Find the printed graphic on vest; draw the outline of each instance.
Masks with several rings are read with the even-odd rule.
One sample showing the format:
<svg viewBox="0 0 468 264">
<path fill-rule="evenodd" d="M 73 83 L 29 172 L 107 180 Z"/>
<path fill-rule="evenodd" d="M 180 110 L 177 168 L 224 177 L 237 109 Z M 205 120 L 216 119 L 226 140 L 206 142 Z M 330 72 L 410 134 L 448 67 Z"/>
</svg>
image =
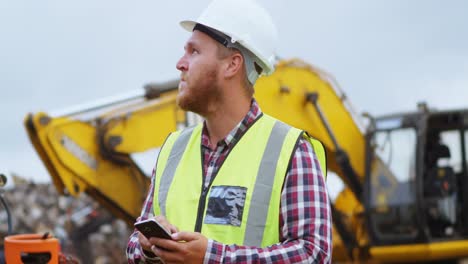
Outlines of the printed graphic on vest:
<svg viewBox="0 0 468 264">
<path fill-rule="evenodd" d="M 204 222 L 206 224 L 215 224 L 226 225 L 239 226 L 241 225 L 247 189 L 248 188 L 236 186 L 213 186 L 210 193 L 208 203 L 206 216 Z"/>
</svg>

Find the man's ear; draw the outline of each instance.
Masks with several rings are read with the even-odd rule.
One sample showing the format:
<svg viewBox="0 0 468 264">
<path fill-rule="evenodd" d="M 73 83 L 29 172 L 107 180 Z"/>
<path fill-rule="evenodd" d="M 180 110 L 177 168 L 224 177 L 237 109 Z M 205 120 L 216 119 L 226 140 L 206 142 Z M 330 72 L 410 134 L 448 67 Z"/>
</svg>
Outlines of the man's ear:
<svg viewBox="0 0 468 264">
<path fill-rule="evenodd" d="M 231 78 L 236 75 L 236 74 L 242 70 L 242 66 L 244 62 L 242 55 L 238 52 L 234 52 L 232 55 L 227 58 L 228 59 L 224 74 L 226 78 Z"/>
</svg>

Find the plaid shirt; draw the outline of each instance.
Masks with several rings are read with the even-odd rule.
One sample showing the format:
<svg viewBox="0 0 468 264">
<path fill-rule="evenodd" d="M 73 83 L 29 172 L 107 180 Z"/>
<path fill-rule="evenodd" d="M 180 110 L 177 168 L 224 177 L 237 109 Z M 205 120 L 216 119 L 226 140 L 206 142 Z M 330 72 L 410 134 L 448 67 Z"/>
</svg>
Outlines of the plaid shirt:
<svg viewBox="0 0 468 264">
<path fill-rule="evenodd" d="M 204 263 L 331 263 L 331 216 L 328 196 L 318 159 L 314 153 L 310 143 L 306 139 L 301 138 L 290 163 L 281 195 L 280 222 L 280 243 L 264 248 L 223 244 L 209 239 Z M 205 176 L 205 185 L 209 184 L 212 176 L 216 173 L 229 151 L 253 123 L 262 113 L 256 101 L 252 99 L 252 104 L 249 112 L 244 118 L 224 139 L 217 143 L 215 150 L 211 149 L 206 126 L 203 127 L 201 146 L 203 153 L 203 172 Z M 139 245 L 137 233 L 135 232 L 131 235 L 127 248 L 128 263 L 158 263 L 145 258 Z M 154 169 L 152 182 L 140 216 L 137 220 L 141 220 L 153 217 Z"/>
</svg>

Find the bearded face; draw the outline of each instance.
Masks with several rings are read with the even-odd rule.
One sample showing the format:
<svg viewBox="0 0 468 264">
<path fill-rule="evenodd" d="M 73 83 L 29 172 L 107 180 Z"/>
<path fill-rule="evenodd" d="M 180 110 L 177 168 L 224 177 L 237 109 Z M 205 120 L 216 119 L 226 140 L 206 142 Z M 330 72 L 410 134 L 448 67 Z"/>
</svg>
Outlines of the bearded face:
<svg viewBox="0 0 468 264">
<path fill-rule="evenodd" d="M 203 116 L 210 112 L 215 104 L 220 100 L 222 94 L 218 84 L 219 80 L 219 59 L 217 55 L 217 47 L 215 42 L 205 34 L 195 30 L 185 46 L 185 51 L 184 55 L 177 64 L 177 69 L 181 70 L 181 80 L 179 84 L 179 92 L 177 98 L 177 103 L 181 109 L 194 112 Z"/>
<path fill-rule="evenodd" d="M 194 112 L 203 116 L 205 113 L 209 112 L 211 106 L 219 100 L 220 96 L 220 91 L 217 85 L 218 73 L 218 69 L 213 65 L 207 65 L 206 67 L 202 67 L 197 70 L 194 70 L 180 78 L 182 79 L 179 85 L 179 92 L 177 98 L 177 103 L 180 108 L 186 111 Z"/>
</svg>

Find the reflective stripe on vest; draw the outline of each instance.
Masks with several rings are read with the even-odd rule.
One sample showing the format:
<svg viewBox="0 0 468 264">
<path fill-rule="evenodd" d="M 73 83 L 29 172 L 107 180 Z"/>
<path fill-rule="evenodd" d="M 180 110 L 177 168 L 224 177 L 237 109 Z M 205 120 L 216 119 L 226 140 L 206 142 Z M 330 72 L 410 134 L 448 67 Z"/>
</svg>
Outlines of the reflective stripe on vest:
<svg viewBox="0 0 468 264">
<path fill-rule="evenodd" d="M 257 179 L 255 183 L 249 212 L 244 240 L 244 245 L 261 245 L 263 238 L 264 230 L 264 226 L 257 223 L 266 223 L 266 221 L 269 207 L 264 205 L 269 203 L 273 186 L 274 177 L 270 177 L 275 174 L 276 166 L 272 166 L 272 164 L 277 164 L 282 146 L 290 127 L 281 122 L 277 121 L 274 126 L 267 143 L 262 159 L 258 173 Z"/>
<path fill-rule="evenodd" d="M 248 188 L 245 204 L 247 211 L 243 212 L 243 216 L 240 227 L 229 227 L 221 225 L 203 224 L 201 232 L 207 236 L 223 243 L 232 243 L 253 246 L 266 246 L 279 242 L 279 211 L 281 191 L 289 162 L 295 148 L 295 144 L 303 132 L 291 127 L 268 116 L 264 116 L 258 120 L 259 125 L 255 124 L 250 128 L 243 137 L 248 137 L 249 130 L 265 136 L 264 144 L 258 157 L 259 162 L 258 169 L 252 168 L 254 175 L 256 172 L 256 177 L 250 177 L 246 175 L 236 175 L 236 177 L 249 177 L 239 179 L 239 185 Z M 154 214 L 173 215 L 166 210 L 167 205 L 180 208 L 171 210 L 182 210 L 189 208 L 179 203 L 175 197 L 173 192 L 178 192 L 170 188 L 181 189 L 172 186 L 174 182 L 174 177 L 184 177 L 176 172 L 182 164 L 184 154 L 191 147 L 197 147 L 200 154 L 201 124 L 199 126 L 171 134 L 166 141 L 160 153 L 156 170 L 155 190 L 154 205 Z M 242 152 L 235 157 L 231 157 L 231 152 L 225 162 L 219 169 L 219 173 L 224 175 L 229 168 L 227 175 L 233 175 L 234 163 L 237 159 L 237 166 L 243 166 Z M 167 219 L 172 223 L 184 230 L 193 230 L 194 222 L 192 227 L 185 222 L 184 218 L 190 218 L 193 222 L 193 216 L 184 215 L 183 212 L 178 212 L 174 219 Z M 202 184 L 201 180 L 192 180 L 197 173 L 201 173 L 201 161 L 197 164 L 188 162 L 185 166 L 193 166 L 193 174 L 190 178 L 186 178 L 186 184 Z M 243 143 L 242 139 L 237 143 L 242 145 L 243 149 L 249 151 L 247 143 L 253 148 L 258 148 L 255 137 L 248 142 Z M 213 182 L 213 186 L 218 187 L 226 182 L 226 178 L 218 174 Z M 206 198 L 203 218 L 205 222 L 207 204 L 210 199 Z M 173 193 L 171 203 L 167 200 L 170 192 Z M 318 156 L 322 167 L 324 158 Z M 181 201 L 185 198 L 183 193 L 179 193 Z M 234 238 L 224 238 L 224 233 L 228 236 L 234 236 Z M 198 207 L 192 200 L 191 206 Z M 316 148 L 312 138 L 311 145 Z M 215 184 L 219 177 L 220 184 Z M 250 171 L 244 167 L 242 171 Z M 193 210 L 186 214 L 194 214 Z M 223 166 L 228 168 L 222 170 Z M 317 141 L 323 149 L 322 145 Z"/>
<path fill-rule="evenodd" d="M 159 191 L 159 196 L 161 212 L 162 215 L 166 215 L 166 203 L 167 195 L 169 188 L 171 184 L 177 168 L 179 164 L 180 160 L 190 138 L 194 128 L 192 127 L 181 132 L 180 135 L 172 148 L 170 154 L 169 159 L 165 167 L 162 175 L 161 180 Z"/>
</svg>

